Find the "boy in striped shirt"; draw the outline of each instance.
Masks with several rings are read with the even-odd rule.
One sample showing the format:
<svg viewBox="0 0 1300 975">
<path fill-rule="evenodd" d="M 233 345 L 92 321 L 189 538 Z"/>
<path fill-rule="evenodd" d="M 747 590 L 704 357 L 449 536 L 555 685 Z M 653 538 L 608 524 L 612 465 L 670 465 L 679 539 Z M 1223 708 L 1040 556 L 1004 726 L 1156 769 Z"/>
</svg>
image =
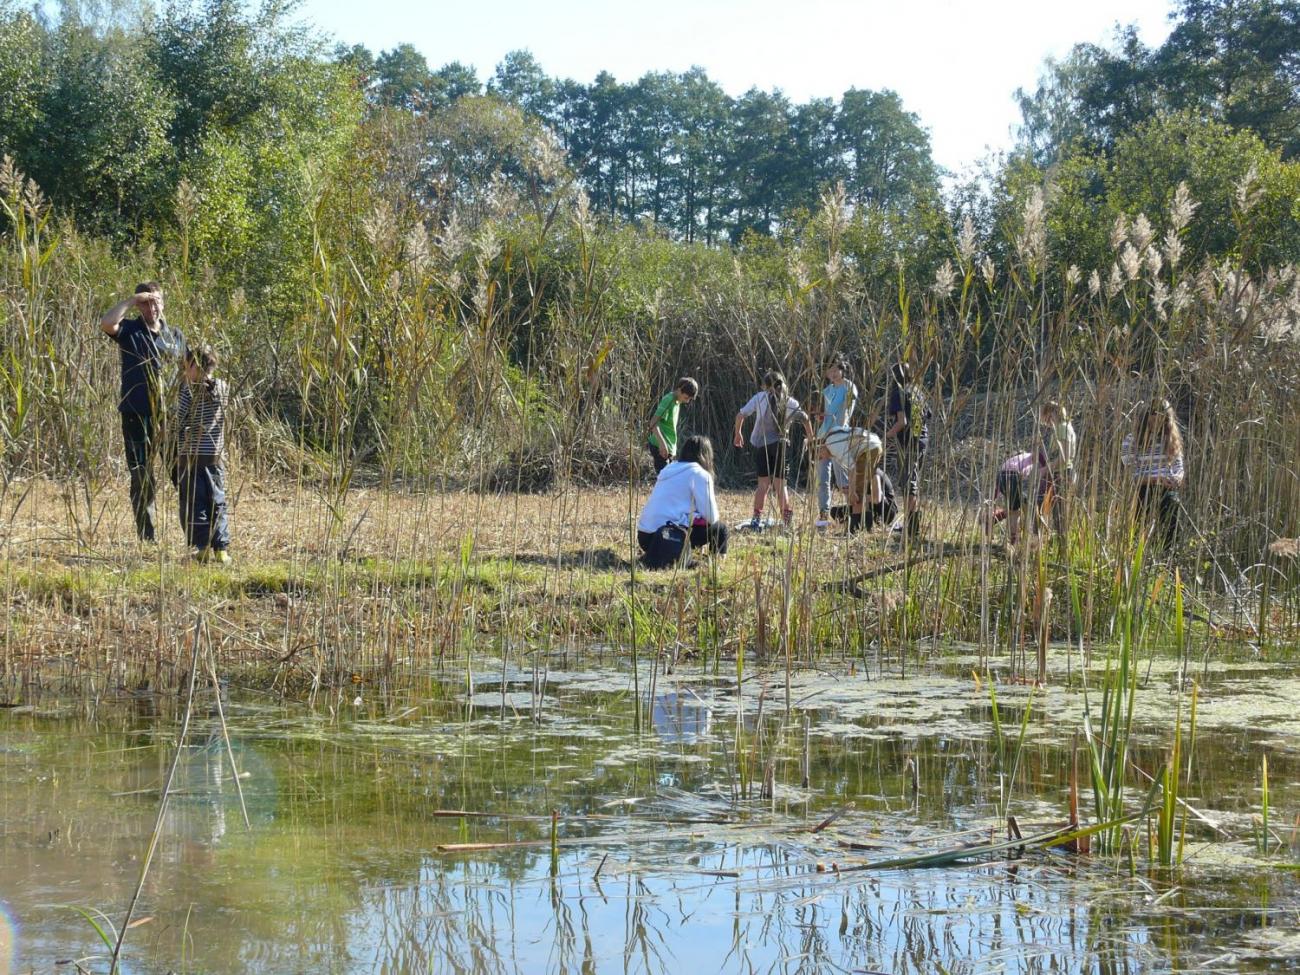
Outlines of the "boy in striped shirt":
<svg viewBox="0 0 1300 975">
<path fill-rule="evenodd" d="M 229 534 L 227 520 L 226 481 L 223 462 L 225 418 L 228 400 L 227 384 L 213 375 L 218 359 L 209 346 L 186 351 L 184 363 L 185 382 L 181 388 L 178 411 L 177 485 L 179 493 L 181 520 L 195 559 L 203 561 L 213 558 L 220 563 L 229 562 Z"/>
</svg>

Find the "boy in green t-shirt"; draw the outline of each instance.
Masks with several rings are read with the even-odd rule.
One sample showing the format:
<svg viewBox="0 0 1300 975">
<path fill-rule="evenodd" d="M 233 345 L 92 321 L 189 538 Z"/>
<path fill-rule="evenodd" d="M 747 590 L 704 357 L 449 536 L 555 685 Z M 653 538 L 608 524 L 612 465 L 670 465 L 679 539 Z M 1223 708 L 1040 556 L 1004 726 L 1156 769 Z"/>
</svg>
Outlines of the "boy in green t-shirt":
<svg viewBox="0 0 1300 975">
<path fill-rule="evenodd" d="M 677 440 L 677 424 L 680 406 L 693 400 L 698 393 L 698 384 L 694 378 L 684 377 L 677 381 L 675 387 L 660 399 L 654 412 L 648 434 L 647 446 L 657 475 L 676 456 Z"/>
</svg>

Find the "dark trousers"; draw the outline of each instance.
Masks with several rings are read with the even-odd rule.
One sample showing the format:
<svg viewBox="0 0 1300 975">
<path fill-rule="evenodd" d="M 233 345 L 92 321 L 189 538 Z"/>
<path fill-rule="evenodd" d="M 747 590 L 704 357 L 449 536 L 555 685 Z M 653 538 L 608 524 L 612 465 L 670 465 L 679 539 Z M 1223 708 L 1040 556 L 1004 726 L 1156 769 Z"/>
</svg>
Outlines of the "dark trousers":
<svg viewBox="0 0 1300 975">
<path fill-rule="evenodd" d="M 901 487 L 902 497 L 918 497 L 921 467 L 927 447 L 918 441 L 899 439 L 891 456 L 894 462 L 896 474 L 894 485 Z"/>
<path fill-rule="evenodd" d="M 1023 478 L 1012 471 L 1003 470 L 998 472 L 995 485 L 995 494 L 1000 492 L 1005 500 L 1005 505 L 1008 512 L 1019 512 L 1025 505 L 1025 497 L 1027 493 Z"/>
<path fill-rule="evenodd" d="M 121 419 L 126 461 L 130 477 L 130 497 L 138 536 L 141 540 L 153 541 L 155 537 L 154 520 L 154 510 L 156 487 L 153 470 L 156 450 L 156 427 L 153 415 L 122 412 Z"/>
<path fill-rule="evenodd" d="M 667 526 L 655 532 L 637 531 L 638 543 L 643 553 L 642 562 L 648 568 L 655 569 L 666 568 L 678 563 L 681 559 L 683 546 L 688 541 L 691 548 L 709 548 L 721 554 L 727 553 L 729 542 L 729 530 L 727 525 L 720 521 L 710 525 L 696 525 L 691 528 L 689 534 L 683 529 L 676 526 Z"/>
<path fill-rule="evenodd" d="M 177 469 L 177 484 L 179 495 L 180 515 L 188 543 L 193 548 L 223 550 L 229 546 L 225 476 L 219 458 L 207 456 L 179 458 Z"/>
<path fill-rule="evenodd" d="M 886 527 L 891 526 L 897 515 L 897 508 L 895 502 L 887 498 L 883 498 L 879 504 L 865 503 L 863 507 L 862 518 L 862 527 L 870 531 L 877 523 Z"/>
<path fill-rule="evenodd" d="M 897 516 L 897 507 L 895 502 L 886 496 L 879 503 L 874 504 L 869 501 L 864 502 L 862 512 L 858 515 L 853 515 L 846 505 L 841 508 L 843 515 L 848 521 L 848 527 L 851 532 L 855 532 L 863 530 L 870 531 L 878 524 L 887 527 L 892 524 Z M 836 516 L 834 508 L 831 515 Z"/>
<path fill-rule="evenodd" d="M 1154 520 L 1156 528 L 1155 538 L 1166 547 L 1171 547 L 1177 540 L 1181 517 L 1181 501 L 1179 492 L 1154 483 L 1142 482 L 1137 486 L 1137 505 L 1139 516 L 1145 523 Z"/>
<path fill-rule="evenodd" d="M 659 449 L 657 445 L 647 445 L 647 447 L 656 475 L 662 471 L 670 461 L 671 457 L 666 459 L 661 456 Z"/>
</svg>

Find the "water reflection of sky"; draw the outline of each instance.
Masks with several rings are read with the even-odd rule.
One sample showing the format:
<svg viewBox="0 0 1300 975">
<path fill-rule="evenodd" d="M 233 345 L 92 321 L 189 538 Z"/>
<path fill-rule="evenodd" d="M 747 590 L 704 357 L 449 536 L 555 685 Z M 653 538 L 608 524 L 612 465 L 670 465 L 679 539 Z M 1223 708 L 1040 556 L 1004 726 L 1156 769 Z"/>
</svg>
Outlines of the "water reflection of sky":
<svg viewBox="0 0 1300 975">
<path fill-rule="evenodd" d="M 878 877 L 807 875 L 810 865 L 781 847 L 757 847 L 695 858 L 694 871 L 624 861 L 593 875 L 598 862 L 587 857 L 563 858 L 557 875 L 506 881 L 481 861 L 449 867 L 445 860 L 428 860 L 415 883 L 369 890 L 352 920 L 355 950 L 396 970 L 414 970 L 422 959 L 441 958 L 449 971 L 501 972 L 582 971 L 653 972 L 879 971 L 892 973 L 975 972 L 1039 973 L 1062 972 L 1159 970 L 1162 956 L 1140 929 L 1106 930 L 1106 915 L 1092 904 L 1087 888 L 1069 884 L 1054 868 L 1029 865 L 1010 873 L 1002 868 L 895 873 Z M 707 876 L 707 870 L 742 872 L 744 879 Z"/>
</svg>

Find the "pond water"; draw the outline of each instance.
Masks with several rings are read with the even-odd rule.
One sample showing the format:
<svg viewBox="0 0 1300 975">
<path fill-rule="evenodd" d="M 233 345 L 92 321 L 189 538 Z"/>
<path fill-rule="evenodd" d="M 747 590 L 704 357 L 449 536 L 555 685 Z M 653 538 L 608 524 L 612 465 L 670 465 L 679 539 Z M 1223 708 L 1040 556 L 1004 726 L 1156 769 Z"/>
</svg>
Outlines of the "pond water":
<svg viewBox="0 0 1300 975">
<path fill-rule="evenodd" d="M 200 695 L 157 850 L 124 951 L 123 972 L 694 972 L 1085 973 L 1289 970 L 1300 955 L 1300 876 L 1295 870 L 1300 685 L 1283 671 L 1258 664 L 1203 673 L 1188 799 L 1202 818 L 1190 819 L 1185 867 L 1172 873 L 1147 867 L 1144 848 L 1133 862 L 1037 848 L 933 868 L 871 868 L 872 863 L 1005 836 L 1001 800 L 1027 836 L 1064 822 L 1083 696 L 1060 685 L 1035 692 L 1016 778 L 1005 800 L 987 693 L 961 659 L 904 679 L 848 671 L 746 676 L 639 674 L 640 710 L 627 666 L 583 668 L 558 658 L 525 670 L 483 659 L 467 674 L 432 675 L 397 693 L 363 682 L 310 707 L 231 688 L 225 711 L 248 827 L 210 694 Z M 181 723 L 174 704 L 145 699 L 88 704 L 45 701 L 0 713 L 0 972 L 108 971 L 108 952 L 78 908 L 120 920 L 136 884 Z M 1176 667 L 1155 664 L 1141 693 L 1136 764 L 1153 773 L 1162 763 L 1178 701 Z M 1268 754 L 1271 850 L 1259 854 L 1251 830 L 1261 805 L 1260 759 Z M 997 690 L 1004 731 L 1014 739 L 1030 690 L 1008 683 Z"/>
</svg>

